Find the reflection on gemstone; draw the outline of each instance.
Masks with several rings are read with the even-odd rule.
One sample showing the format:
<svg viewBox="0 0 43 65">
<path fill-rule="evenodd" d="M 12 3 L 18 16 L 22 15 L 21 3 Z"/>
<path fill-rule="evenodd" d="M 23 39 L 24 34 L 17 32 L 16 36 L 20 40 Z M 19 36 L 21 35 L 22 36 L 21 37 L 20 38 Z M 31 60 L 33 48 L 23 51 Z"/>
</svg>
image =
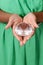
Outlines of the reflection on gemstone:
<svg viewBox="0 0 43 65">
<path fill-rule="evenodd" d="M 25 23 L 20 23 L 16 26 L 15 31 L 18 35 L 23 36 L 30 35 L 33 31 L 32 27 L 29 25 Z"/>
</svg>

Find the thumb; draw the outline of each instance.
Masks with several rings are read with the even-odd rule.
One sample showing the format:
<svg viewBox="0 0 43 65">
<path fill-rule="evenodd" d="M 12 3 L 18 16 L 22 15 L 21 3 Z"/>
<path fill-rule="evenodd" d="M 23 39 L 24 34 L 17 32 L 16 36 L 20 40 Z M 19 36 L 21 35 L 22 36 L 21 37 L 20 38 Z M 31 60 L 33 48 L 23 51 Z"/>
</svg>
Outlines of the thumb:
<svg viewBox="0 0 43 65">
<path fill-rule="evenodd" d="M 36 29 L 37 28 L 39 27 L 37 23 L 36 22 L 35 20 L 33 23 L 33 25 Z"/>
<path fill-rule="evenodd" d="M 7 28 L 11 27 L 12 23 L 13 24 L 12 20 L 9 20 L 8 24 L 6 25 L 5 29 L 9 29 Z"/>
</svg>

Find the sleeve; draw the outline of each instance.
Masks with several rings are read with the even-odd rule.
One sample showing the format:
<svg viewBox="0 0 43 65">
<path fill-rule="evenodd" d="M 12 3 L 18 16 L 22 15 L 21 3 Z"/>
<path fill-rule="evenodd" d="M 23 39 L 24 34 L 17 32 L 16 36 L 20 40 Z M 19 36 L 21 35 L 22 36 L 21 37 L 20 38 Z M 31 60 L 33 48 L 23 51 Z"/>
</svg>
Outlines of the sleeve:
<svg viewBox="0 0 43 65">
<path fill-rule="evenodd" d="M 11 3 L 10 1 L 12 0 L 0 0 L 0 9 L 6 12 L 12 12 L 10 8 L 12 8 L 9 6 L 11 6 L 10 2 Z"/>
<path fill-rule="evenodd" d="M 34 0 L 34 10 L 35 12 L 39 12 L 43 11 L 43 0 L 36 0 L 38 1 Z"/>
<path fill-rule="evenodd" d="M 15 0 L 11 1 L 13 0 L 0 0 L 1 2 L 0 1 L 1 5 L 1 10 L 2 10 L 9 13 L 13 13 L 21 15 L 23 14 L 20 8 L 19 3 L 19 2 Z"/>
<path fill-rule="evenodd" d="M 8 10 L 6 9 L 8 5 L 6 4 L 8 4 L 7 1 L 8 0 L 0 0 L 0 9 L 3 10 Z"/>
<path fill-rule="evenodd" d="M 15 0 L 11 1 L 13 0 L 0 0 L 0 6 L 1 10 L 2 10 L 9 13 L 16 13 L 17 12 L 18 14 L 18 11 L 15 10 L 18 10 L 18 5 L 17 7 L 13 7 L 17 4 L 15 4 Z"/>
<path fill-rule="evenodd" d="M 42 1 L 42 12 L 43 10 L 43 0 Z"/>
</svg>

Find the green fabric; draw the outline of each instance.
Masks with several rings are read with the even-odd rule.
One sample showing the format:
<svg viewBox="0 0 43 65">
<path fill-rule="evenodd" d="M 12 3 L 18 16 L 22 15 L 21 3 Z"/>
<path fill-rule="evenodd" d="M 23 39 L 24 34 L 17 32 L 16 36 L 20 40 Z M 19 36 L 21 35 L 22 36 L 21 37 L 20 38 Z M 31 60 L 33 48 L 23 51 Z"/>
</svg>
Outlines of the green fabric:
<svg viewBox="0 0 43 65">
<path fill-rule="evenodd" d="M 13 36 L 12 29 L 10 28 L 7 30 L 5 30 L 5 28 L 6 24 L 4 23 L 0 23 L 0 65 L 43 65 L 43 23 L 40 24 L 38 29 L 36 29 L 35 34 L 30 38 L 32 39 L 29 39 L 26 43 L 26 44 L 21 47 L 20 46 L 19 41 Z M 24 16 L 30 12 L 38 12 L 43 10 L 42 5 L 42 0 L 36 0 L 38 1 L 34 0 L 0 0 L 0 9 L 1 9 L 6 12 L 13 13 L 15 13 L 19 15 Z"/>
</svg>

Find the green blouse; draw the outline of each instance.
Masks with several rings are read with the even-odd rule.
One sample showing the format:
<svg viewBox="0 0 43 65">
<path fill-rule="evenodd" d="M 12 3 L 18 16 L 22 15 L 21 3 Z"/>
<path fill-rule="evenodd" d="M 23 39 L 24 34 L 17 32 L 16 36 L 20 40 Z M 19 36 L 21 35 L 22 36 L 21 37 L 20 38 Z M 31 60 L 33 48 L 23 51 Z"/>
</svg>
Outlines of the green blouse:
<svg viewBox="0 0 43 65">
<path fill-rule="evenodd" d="M 37 12 L 42 11 L 42 0 L 36 0 L 38 1 L 34 0 L 12 0 L 14 1 L 10 0 L 3 0 L 5 1 L 1 0 L 0 1 L 1 1 L 0 4 L 0 8 L 5 11 L 11 13 L 15 13 L 23 16 L 29 13 L 30 12 Z"/>
<path fill-rule="evenodd" d="M 9 29 L 5 30 L 6 23 L 5 25 L 5 23 L 1 23 L 0 21 L 0 65 L 43 65 L 43 23 L 40 24 L 38 29 L 36 29 L 35 33 L 26 43 L 26 44 L 21 47 L 20 44 L 20 42 L 16 39 L 15 35 L 14 37 L 12 31 L 11 26 Z M 0 9 L 6 12 L 11 13 L 17 14 L 23 17 L 30 12 L 39 12 L 43 11 L 43 0 L 0 0 Z"/>
</svg>

